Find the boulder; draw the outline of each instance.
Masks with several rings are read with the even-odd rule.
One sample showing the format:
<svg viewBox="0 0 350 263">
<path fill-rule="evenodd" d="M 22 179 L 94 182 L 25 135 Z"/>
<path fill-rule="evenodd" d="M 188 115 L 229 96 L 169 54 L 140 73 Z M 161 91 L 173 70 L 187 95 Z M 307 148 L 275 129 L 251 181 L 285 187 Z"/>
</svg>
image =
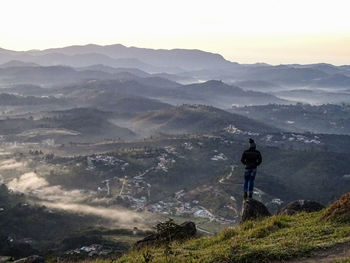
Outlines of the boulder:
<svg viewBox="0 0 350 263">
<path fill-rule="evenodd" d="M 271 216 L 270 212 L 268 210 L 264 204 L 256 200 L 252 199 L 245 199 L 247 200 L 243 200 L 242 211 L 242 222 L 244 222 L 248 220 L 252 220 L 269 216 Z"/>
<path fill-rule="evenodd" d="M 339 199 L 332 204 L 330 206 L 327 210 L 324 217 L 327 220 L 334 220 L 343 222 L 350 223 L 350 192 L 345 194 Z"/>
<path fill-rule="evenodd" d="M 308 200 L 298 200 L 288 204 L 280 210 L 279 214 L 288 215 L 293 215 L 300 212 L 308 212 L 308 213 L 312 212 L 316 212 L 321 210 L 325 207 L 323 205 L 317 202 Z"/>
<path fill-rule="evenodd" d="M 45 259 L 42 257 L 37 255 L 33 255 L 31 256 L 17 260 L 12 263 L 45 263 Z"/>
<path fill-rule="evenodd" d="M 4 263 L 13 262 L 13 261 L 12 257 L 4 256 L 0 256 L 0 263 Z"/>
<path fill-rule="evenodd" d="M 187 239 L 194 236 L 196 233 L 196 226 L 194 222 L 188 221 L 181 224 L 182 225 L 173 224 L 173 225 L 168 232 L 167 230 L 166 236 L 164 233 L 160 232 L 155 233 L 147 236 L 141 240 L 137 241 L 134 245 L 134 248 L 140 248 L 146 246 L 153 245 L 157 245 L 162 243 L 176 240 L 180 240 Z"/>
</svg>

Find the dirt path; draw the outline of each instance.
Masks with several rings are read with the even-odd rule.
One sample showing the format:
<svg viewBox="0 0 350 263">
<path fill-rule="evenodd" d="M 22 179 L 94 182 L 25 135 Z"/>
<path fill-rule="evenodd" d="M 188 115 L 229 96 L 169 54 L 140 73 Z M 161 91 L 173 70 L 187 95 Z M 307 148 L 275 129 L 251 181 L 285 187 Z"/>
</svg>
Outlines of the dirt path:
<svg viewBox="0 0 350 263">
<path fill-rule="evenodd" d="M 124 178 L 120 180 L 123 180 L 122 186 L 120 192 L 118 196 L 121 196 L 123 193 L 124 188 L 126 181 L 126 179 Z"/>
<path fill-rule="evenodd" d="M 294 259 L 296 260 L 283 261 L 281 262 L 296 263 L 330 263 L 335 262 L 342 259 L 350 257 L 350 243 L 345 243 L 343 244 L 339 244 L 329 249 L 321 250 L 314 252 L 311 257 L 306 258 Z"/>
</svg>

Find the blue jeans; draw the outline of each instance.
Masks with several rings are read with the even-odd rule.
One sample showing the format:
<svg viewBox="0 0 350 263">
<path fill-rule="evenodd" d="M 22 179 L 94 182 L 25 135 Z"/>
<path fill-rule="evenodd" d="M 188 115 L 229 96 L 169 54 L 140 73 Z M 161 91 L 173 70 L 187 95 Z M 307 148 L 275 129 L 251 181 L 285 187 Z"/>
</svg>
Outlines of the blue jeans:
<svg viewBox="0 0 350 263">
<path fill-rule="evenodd" d="M 255 169 L 246 169 L 244 175 L 244 192 L 248 192 L 249 189 L 249 193 L 253 193 L 254 186 L 254 182 L 257 171 L 256 167 Z M 249 184 L 249 188 L 248 190 L 248 186 Z"/>
</svg>

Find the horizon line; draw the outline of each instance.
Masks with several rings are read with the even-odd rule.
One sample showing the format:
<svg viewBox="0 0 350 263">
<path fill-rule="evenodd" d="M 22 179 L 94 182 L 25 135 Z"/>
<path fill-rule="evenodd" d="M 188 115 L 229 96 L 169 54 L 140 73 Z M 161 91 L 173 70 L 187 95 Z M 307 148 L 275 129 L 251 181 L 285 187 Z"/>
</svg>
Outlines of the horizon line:
<svg viewBox="0 0 350 263">
<path fill-rule="evenodd" d="M 43 48 L 41 49 L 34 49 L 36 48 L 22 50 L 16 49 L 12 49 L 4 48 L 0 46 L 0 49 L 8 51 L 17 52 L 32 52 L 37 51 L 39 52 L 54 49 L 61 49 L 71 47 L 75 47 L 96 46 L 103 47 L 112 46 L 116 46 L 118 45 L 127 48 L 149 49 L 150 50 L 166 50 L 168 51 L 177 50 L 200 51 L 213 54 L 220 55 L 224 59 L 229 62 L 233 63 L 237 63 L 241 65 L 246 65 L 265 64 L 269 66 L 277 66 L 300 65 L 310 65 L 325 64 L 334 66 L 338 67 L 345 66 L 350 66 L 350 64 L 335 64 L 328 62 L 323 61 L 315 62 L 311 62 L 303 64 L 299 63 L 278 63 L 280 64 L 268 63 L 263 61 L 259 61 L 251 63 L 242 63 L 228 59 L 225 56 L 218 52 L 205 50 L 197 48 L 181 48 L 177 47 L 173 48 L 159 48 L 141 47 L 132 45 L 130 46 L 123 44 L 119 43 L 109 44 L 98 44 L 90 42 L 86 44 L 73 44 L 61 46 Z M 88 52 L 83 54 L 89 54 Z M 10 61 L 16 61 L 15 59 Z M 17 60 L 18 62 L 22 60 Z"/>
</svg>

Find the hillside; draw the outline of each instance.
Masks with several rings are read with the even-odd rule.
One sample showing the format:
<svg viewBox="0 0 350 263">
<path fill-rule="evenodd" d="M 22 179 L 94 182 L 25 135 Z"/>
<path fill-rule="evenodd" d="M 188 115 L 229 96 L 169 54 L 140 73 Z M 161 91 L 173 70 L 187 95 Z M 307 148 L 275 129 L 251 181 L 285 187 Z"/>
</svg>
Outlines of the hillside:
<svg viewBox="0 0 350 263">
<path fill-rule="evenodd" d="M 202 101 L 203 104 L 211 105 L 222 108 L 229 108 L 233 105 L 248 105 L 257 104 L 257 105 L 264 104 L 275 103 L 284 104 L 288 102 L 273 95 L 261 92 L 253 91 L 246 91 L 237 86 L 227 84 L 221 81 L 211 80 L 206 82 L 202 83 L 186 85 L 180 89 L 183 94 L 182 96 L 185 98 L 192 98 L 193 101 Z"/>
<path fill-rule="evenodd" d="M 60 100 L 56 98 L 52 97 L 43 97 L 25 96 L 21 96 L 5 93 L 0 93 L 0 106 L 9 105 L 7 106 L 13 105 L 11 106 L 24 105 L 34 105 L 55 104 L 60 104 L 64 106 L 65 102 L 64 100 Z"/>
<path fill-rule="evenodd" d="M 126 128 L 120 127 L 110 122 L 109 119 L 112 115 L 111 113 L 97 110 L 92 108 L 76 108 L 68 110 L 43 112 L 36 115 L 29 114 L 28 116 L 16 116 L 0 120 L 0 132 L 5 140 L 27 142 L 41 142 L 49 139 L 57 142 L 86 141 L 90 142 L 98 140 L 103 140 L 107 138 L 112 139 L 128 139 L 135 138 L 135 134 Z"/>
<path fill-rule="evenodd" d="M 269 105 L 236 107 L 231 108 L 232 112 L 243 115 L 249 118 L 254 119 L 287 131 L 296 132 L 310 132 L 317 133 L 340 134 L 347 134 L 350 129 L 350 108 L 349 104 L 337 105 L 328 104 L 320 105 L 298 104 L 294 105 L 282 105 L 271 104 Z"/>
<path fill-rule="evenodd" d="M 201 69 L 205 65 L 210 68 L 217 67 L 221 68 L 230 67 L 232 63 L 224 59 L 221 55 L 199 50 L 174 49 L 170 50 L 157 50 L 144 48 L 128 47 L 119 44 L 104 46 L 90 44 L 82 46 L 72 46 L 60 48 L 22 52 L 22 53 L 13 51 L 3 52 L 3 58 L 0 57 L 0 62 L 16 59 L 22 60 L 33 61 L 43 64 L 51 64 L 53 59 L 52 56 L 58 61 L 62 60 L 71 65 L 77 64 L 80 59 L 80 64 L 91 65 L 91 61 L 99 61 L 99 63 L 113 66 L 119 61 L 121 61 L 120 65 L 129 66 L 123 61 L 133 59 L 135 60 L 134 66 L 151 71 L 166 69 L 173 71 L 187 70 L 192 68 Z"/>
<path fill-rule="evenodd" d="M 339 91 L 349 89 L 350 81 L 349 65 L 339 66 L 324 63 L 300 65 L 301 64 L 270 65 L 265 63 L 243 64 L 229 61 L 219 54 L 196 50 L 182 49 L 160 50 L 134 47 L 127 47 L 119 44 L 104 46 L 90 44 L 82 46 L 73 46 L 42 50 L 33 50 L 20 52 L 0 49 L 0 78 L 4 84 L 14 83 L 21 84 L 27 83 L 36 84 L 64 84 L 94 79 L 123 79 L 129 80 L 136 76 L 143 78 L 150 77 L 159 77 L 185 84 L 194 83 L 199 83 L 211 80 L 221 80 L 227 83 L 239 86 L 246 90 L 270 92 L 270 94 L 260 95 L 260 100 L 255 99 L 253 94 L 248 93 L 235 99 L 233 95 L 226 101 L 225 94 L 213 93 L 215 98 L 205 97 L 198 100 L 198 93 L 191 99 L 192 103 L 210 104 L 218 108 L 217 100 L 223 100 L 220 105 L 225 104 L 226 108 L 233 104 L 254 104 L 285 103 L 285 100 L 292 100 L 302 102 L 322 103 L 327 102 L 340 103 L 350 101 L 349 97 L 344 98 L 338 97 L 328 101 L 332 96 L 336 96 Z M 163 97 L 168 104 L 173 98 L 173 104 L 190 103 L 189 98 L 183 95 L 179 96 L 175 92 L 166 95 L 155 93 L 159 98 Z M 290 89 L 309 89 L 315 92 L 304 99 L 303 95 L 291 94 L 285 90 Z M 320 94 L 321 89 L 333 90 L 333 93 Z"/>
<path fill-rule="evenodd" d="M 31 84 L 44 85 L 42 84 L 51 85 L 62 85 L 70 83 L 78 82 L 83 80 L 98 79 L 113 79 L 113 75 L 105 72 L 88 70 L 84 71 L 78 71 L 70 67 L 57 65 L 59 66 L 50 66 L 46 67 L 40 66 L 32 67 L 34 66 L 24 66 L 4 68 L 0 68 L 0 83 L 7 84 Z"/>
<path fill-rule="evenodd" d="M 94 107 L 101 110 L 114 111 L 131 113 L 136 112 L 141 112 L 146 111 L 167 109 L 173 106 L 155 99 L 152 99 L 136 95 L 127 94 L 121 93 L 115 90 L 105 89 L 85 89 L 81 88 L 83 89 L 78 89 L 67 95 L 68 98 L 72 100 L 75 105 L 79 105 L 82 107 Z"/>
<path fill-rule="evenodd" d="M 350 226 L 349 221 L 340 221 L 335 217 L 327 217 L 335 207 L 348 207 L 348 203 L 344 204 L 343 197 L 340 204 L 339 202 L 326 209 L 312 213 L 300 213 L 293 216 L 280 215 L 276 215 L 263 220 L 253 221 L 248 221 L 239 226 L 228 228 L 216 236 L 210 237 L 203 237 L 191 239 L 185 242 L 174 242 L 167 245 L 156 247 L 149 247 L 139 250 L 134 250 L 116 261 L 120 263 L 147 262 L 228 262 L 233 263 L 266 262 L 279 262 L 290 259 L 302 257 L 311 257 L 321 250 L 324 256 L 328 256 L 324 249 L 332 248 L 341 244 L 345 244 L 349 250 L 349 243 Z M 330 260 L 324 262 L 336 262 Z M 147 261 L 147 258 L 152 260 Z"/>
<path fill-rule="evenodd" d="M 138 130 L 148 131 L 152 133 L 157 133 L 161 132 L 170 134 L 193 133 L 203 133 L 221 130 L 230 125 L 233 125 L 242 130 L 252 130 L 256 132 L 263 131 L 277 131 L 277 129 L 268 126 L 262 123 L 256 122 L 242 116 L 236 114 L 232 114 L 222 110 L 213 107 L 201 105 L 182 105 L 184 106 L 174 107 L 168 109 L 138 114 L 136 117 L 130 120 L 132 128 L 137 131 Z"/>
<path fill-rule="evenodd" d="M 0 260 L 4 260 L 2 256 L 9 256 L 11 260 L 29 256 L 35 254 L 43 255 L 46 259 L 56 256 L 67 257 L 66 251 L 72 250 L 93 243 L 99 243 L 109 256 L 118 257 L 130 248 L 130 243 L 119 241 L 116 237 L 124 236 L 131 240 L 134 238 L 141 238 L 146 234 L 140 230 L 137 235 L 133 237 L 132 230 L 118 228 L 110 229 L 106 229 L 102 227 L 95 227 L 99 224 L 104 225 L 110 225 L 109 221 L 97 216 L 69 213 L 61 210 L 53 210 L 41 205 L 35 205 L 22 194 L 16 194 L 11 191 L 4 185 L 0 183 Z"/>
</svg>

